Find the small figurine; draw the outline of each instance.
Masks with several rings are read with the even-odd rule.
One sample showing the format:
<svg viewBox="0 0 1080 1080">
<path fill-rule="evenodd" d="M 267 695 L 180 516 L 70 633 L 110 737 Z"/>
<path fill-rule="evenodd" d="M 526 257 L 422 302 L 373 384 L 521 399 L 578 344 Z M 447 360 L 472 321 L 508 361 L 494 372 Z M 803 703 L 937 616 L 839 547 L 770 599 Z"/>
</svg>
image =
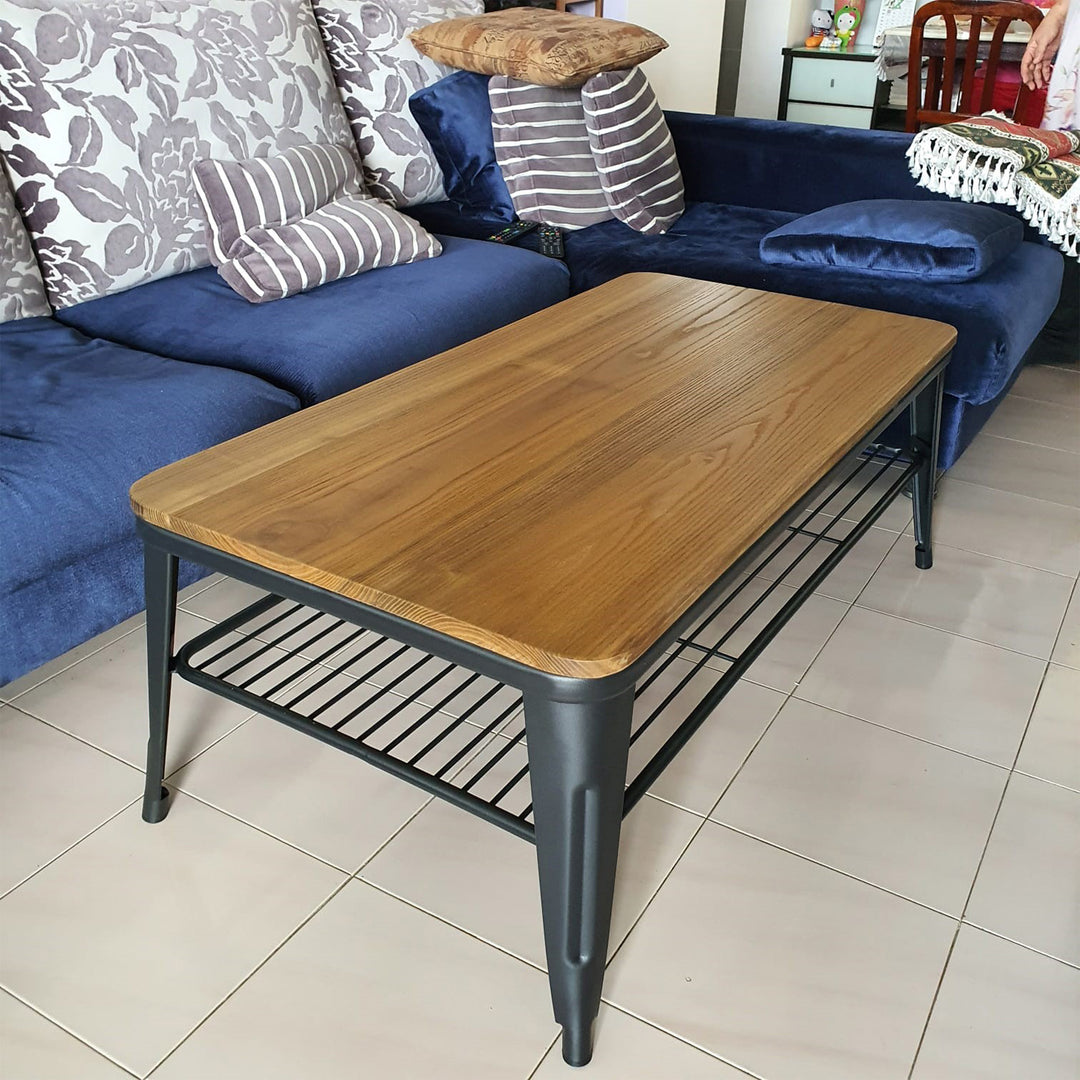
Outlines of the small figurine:
<svg viewBox="0 0 1080 1080">
<path fill-rule="evenodd" d="M 818 8 L 813 11 L 810 18 L 811 26 L 811 32 L 805 43 L 806 47 L 812 48 L 821 46 L 824 40 L 832 34 L 832 27 L 833 23 L 832 14 L 828 9 Z"/>
<path fill-rule="evenodd" d="M 859 7 L 848 4 L 839 9 L 835 18 L 835 31 L 842 45 L 845 49 L 853 46 L 855 37 L 862 18 L 862 12 Z"/>
</svg>

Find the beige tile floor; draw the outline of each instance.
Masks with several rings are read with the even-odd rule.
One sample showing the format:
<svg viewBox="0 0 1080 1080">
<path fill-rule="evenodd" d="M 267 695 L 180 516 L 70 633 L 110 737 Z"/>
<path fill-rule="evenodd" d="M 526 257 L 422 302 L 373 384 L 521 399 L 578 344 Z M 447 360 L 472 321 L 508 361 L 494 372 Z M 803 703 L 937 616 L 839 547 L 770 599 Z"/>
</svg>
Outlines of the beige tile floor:
<svg viewBox="0 0 1080 1080">
<path fill-rule="evenodd" d="M 582 1076 L 605 1080 L 1070 1080 L 1080 1077 L 1080 412 L 1080 373 L 1069 369 L 1026 369 L 1007 403 L 940 487 L 937 566 L 926 575 L 913 570 L 905 507 L 895 508 L 743 681 L 626 822 L 610 964 L 594 1062 Z M 532 848 L 338 753 L 182 684 L 176 689 L 169 769 L 178 792 L 169 819 L 153 828 L 138 818 L 144 703 L 141 621 L 136 618 L 0 691 L 0 1070 L 3 1080 L 433 1080 L 548 1080 L 572 1074 L 561 1062 L 547 995 Z M 245 591 L 212 578 L 184 593 L 184 636 L 231 612 Z"/>
</svg>

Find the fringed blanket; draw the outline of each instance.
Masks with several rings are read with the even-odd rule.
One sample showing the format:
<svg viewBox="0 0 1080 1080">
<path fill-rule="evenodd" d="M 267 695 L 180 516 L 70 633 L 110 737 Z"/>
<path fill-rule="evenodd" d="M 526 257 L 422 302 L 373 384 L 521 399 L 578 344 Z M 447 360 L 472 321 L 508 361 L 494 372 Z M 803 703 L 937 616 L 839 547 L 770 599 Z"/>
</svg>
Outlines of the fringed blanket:
<svg viewBox="0 0 1080 1080">
<path fill-rule="evenodd" d="M 914 137 L 908 153 L 911 172 L 921 186 L 971 202 L 992 202 L 1013 205 L 1036 228 L 1069 255 L 1080 258 L 1080 131 L 1059 131 L 1015 125 L 993 114 L 925 130 Z"/>
</svg>

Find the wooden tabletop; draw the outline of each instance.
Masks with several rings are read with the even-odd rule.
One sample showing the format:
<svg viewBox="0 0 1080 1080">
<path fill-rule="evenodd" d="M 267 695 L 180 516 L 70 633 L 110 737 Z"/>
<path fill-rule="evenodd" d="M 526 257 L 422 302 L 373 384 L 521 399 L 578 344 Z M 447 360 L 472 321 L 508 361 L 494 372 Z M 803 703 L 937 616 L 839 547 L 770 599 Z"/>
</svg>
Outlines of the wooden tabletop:
<svg viewBox="0 0 1080 1080">
<path fill-rule="evenodd" d="M 622 670 L 640 657 L 735 560 L 893 409 L 952 347 L 956 333 L 941 323 L 663 275 L 633 273 L 448 352 L 159 470 L 132 486 L 134 512 L 152 524 L 552 673 L 590 679 Z"/>
</svg>

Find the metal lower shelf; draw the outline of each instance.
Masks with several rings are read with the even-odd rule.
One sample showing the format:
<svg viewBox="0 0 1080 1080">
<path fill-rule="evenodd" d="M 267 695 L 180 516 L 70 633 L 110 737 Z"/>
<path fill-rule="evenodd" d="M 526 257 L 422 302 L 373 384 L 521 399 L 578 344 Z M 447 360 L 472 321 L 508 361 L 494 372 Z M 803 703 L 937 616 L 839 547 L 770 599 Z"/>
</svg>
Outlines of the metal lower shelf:
<svg viewBox="0 0 1080 1080">
<path fill-rule="evenodd" d="M 176 656 L 175 671 L 184 678 L 344 750 L 527 839 L 534 839 L 522 701 L 520 691 L 355 625 L 279 597 L 266 596 L 185 645 Z M 922 460 L 903 461 L 900 452 L 872 448 L 826 489 L 812 492 L 783 535 L 763 550 L 703 617 L 676 641 L 637 685 L 624 813 L 630 810 L 809 595 L 906 486 Z"/>
</svg>

